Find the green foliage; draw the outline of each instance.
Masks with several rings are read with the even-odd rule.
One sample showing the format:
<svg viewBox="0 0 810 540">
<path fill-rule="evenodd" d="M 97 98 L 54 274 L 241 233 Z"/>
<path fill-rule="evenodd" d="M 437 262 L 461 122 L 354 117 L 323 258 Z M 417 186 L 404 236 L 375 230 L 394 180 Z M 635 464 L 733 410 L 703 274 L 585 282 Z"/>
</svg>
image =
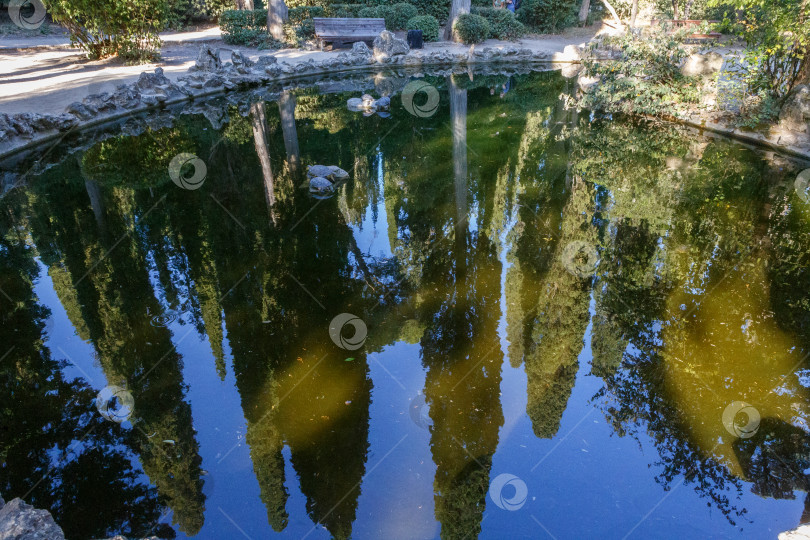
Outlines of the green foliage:
<svg viewBox="0 0 810 540">
<path fill-rule="evenodd" d="M 410 3 L 416 7 L 419 15 L 430 15 L 436 18 L 440 25 L 445 23 L 449 14 L 450 4 L 450 0 L 410 0 Z"/>
<path fill-rule="evenodd" d="M 417 8 L 411 4 L 402 2 L 391 5 L 384 5 L 373 7 L 369 6 L 358 11 L 360 18 L 385 18 L 385 25 L 388 30 L 400 30 L 405 29 L 409 20 L 418 15 Z"/>
<path fill-rule="evenodd" d="M 807 2 L 801 2 L 797 0 L 710 0 L 710 6 L 730 6 L 739 10 L 743 14 L 736 22 L 731 22 L 731 10 L 728 11 L 723 25 L 732 29 L 746 42 L 746 55 L 744 62 L 755 71 L 750 78 L 752 85 L 751 92 L 755 94 L 760 93 L 772 96 L 782 105 L 802 78 L 810 78 L 810 26 Z"/>
<path fill-rule="evenodd" d="M 490 28 L 489 38 L 504 40 L 519 40 L 525 33 L 525 26 L 517 20 L 515 14 L 506 9 L 497 9 L 489 7 L 484 8 L 480 7 L 472 7 L 472 13 L 483 16 L 489 22 Z"/>
<path fill-rule="evenodd" d="M 90 58 L 95 59 L 117 55 L 127 60 L 138 61 L 152 60 L 158 57 L 161 43 L 158 34 L 163 28 L 168 18 L 169 8 L 167 0 L 111 0 L 103 2 L 96 0 L 50 0 L 47 5 L 48 11 L 55 22 L 62 25 L 69 31 L 72 42 L 87 52 Z"/>
<path fill-rule="evenodd" d="M 235 45 L 255 46 L 266 41 L 268 36 L 266 22 L 267 10 L 226 10 L 220 17 L 219 23 L 224 43 Z"/>
<path fill-rule="evenodd" d="M 330 13 L 328 16 L 325 8 L 320 6 L 299 6 L 288 9 L 288 22 L 294 25 L 302 24 L 306 20 L 315 17 L 335 16 Z"/>
<path fill-rule="evenodd" d="M 556 33 L 567 27 L 576 23 L 578 6 L 577 0 L 523 0 L 517 11 L 517 19 L 533 31 L 545 33 Z"/>
<path fill-rule="evenodd" d="M 407 22 L 407 30 L 421 30 L 424 41 L 429 42 L 438 41 L 439 37 L 439 24 L 435 17 L 428 15 L 423 15 L 419 16 L 413 17 Z"/>
<path fill-rule="evenodd" d="M 454 31 L 462 42 L 466 44 L 471 44 L 480 43 L 487 39 L 490 33 L 490 26 L 487 20 L 483 17 L 479 15 L 468 13 L 458 16 L 454 25 Z"/>
<path fill-rule="evenodd" d="M 357 3 L 359 4 L 332 4 L 328 6 L 327 12 L 327 16 L 341 18 L 355 18 L 359 17 L 359 11 L 367 5 Z"/>
<path fill-rule="evenodd" d="M 176 0 L 171 3 L 171 8 L 168 16 L 167 27 L 177 28 L 181 28 L 194 22 L 219 17 L 225 10 L 234 9 L 234 0 Z"/>
<path fill-rule="evenodd" d="M 586 60 L 584 64 L 588 76 L 600 78 L 600 82 L 592 89 L 584 94 L 580 102 L 581 107 L 612 112 L 658 116 L 673 115 L 685 109 L 687 104 L 698 103 L 700 96 L 700 83 L 698 79 L 683 76 L 678 67 L 688 53 L 683 46 L 683 36 L 658 32 L 642 39 L 629 34 L 605 40 L 604 44 L 622 50 L 622 57 L 619 61 L 602 63 Z"/>
</svg>

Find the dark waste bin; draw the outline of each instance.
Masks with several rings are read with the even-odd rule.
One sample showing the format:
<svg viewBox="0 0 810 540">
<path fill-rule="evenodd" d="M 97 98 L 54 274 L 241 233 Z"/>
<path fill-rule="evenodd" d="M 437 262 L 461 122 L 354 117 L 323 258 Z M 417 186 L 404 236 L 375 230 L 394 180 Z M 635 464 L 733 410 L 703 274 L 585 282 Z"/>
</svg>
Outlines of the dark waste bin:
<svg viewBox="0 0 810 540">
<path fill-rule="evenodd" d="M 411 49 L 419 49 L 423 48 L 423 37 L 422 30 L 409 30 L 407 36 L 407 43 Z"/>
</svg>

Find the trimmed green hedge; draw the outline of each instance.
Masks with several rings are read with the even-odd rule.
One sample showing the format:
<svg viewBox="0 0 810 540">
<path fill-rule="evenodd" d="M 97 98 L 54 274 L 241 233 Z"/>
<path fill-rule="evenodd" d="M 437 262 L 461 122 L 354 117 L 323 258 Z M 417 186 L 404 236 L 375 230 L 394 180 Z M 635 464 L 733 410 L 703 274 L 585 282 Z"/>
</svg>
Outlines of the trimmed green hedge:
<svg viewBox="0 0 810 540">
<path fill-rule="evenodd" d="M 444 24 L 448 18 L 450 6 L 450 0 L 409 0 L 409 2 L 417 8 L 418 15 L 430 15 L 436 18 L 440 24 Z"/>
<path fill-rule="evenodd" d="M 302 23 L 307 19 L 311 19 L 314 17 L 326 17 L 332 15 L 327 15 L 327 11 L 326 8 L 319 6 L 301 6 L 288 9 L 288 22 L 293 25 L 297 25 Z"/>
<path fill-rule="evenodd" d="M 487 20 L 482 16 L 470 13 L 464 13 L 457 18 L 453 28 L 454 31 L 462 42 L 466 44 L 473 44 L 480 43 L 487 39 L 490 33 L 490 26 Z"/>
<path fill-rule="evenodd" d="M 423 40 L 427 42 L 438 41 L 439 37 L 439 24 L 436 18 L 430 15 L 422 15 L 413 17 L 407 22 L 406 29 L 409 30 L 421 30 L 422 32 Z"/>
<path fill-rule="evenodd" d="M 384 18 L 386 29 L 391 30 L 403 30 L 407 26 L 407 22 L 412 18 L 418 16 L 418 10 L 413 4 L 401 2 L 391 5 L 383 5 L 374 7 L 370 6 L 362 9 L 358 12 L 360 18 Z"/>
<path fill-rule="evenodd" d="M 519 39 L 526 33 L 526 29 L 524 25 L 516 19 L 515 14 L 506 9 L 498 9 L 489 7 L 485 8 L 475 6 L 472 8 L 471 12 L 486 18 L 490 26 L 489 38 L 514 41 Z"/>
<path fill-rule="evenodd" d="M 228 44 L 236 45 L 255 46 L 265 42 L 268 38 L 266 22 L 267 14 L 267 10 L 260 9 L 251 11 L 245 10 L 227 10 L 222 13 L 219 19 L 219 24 L 222 34 L 223 41 Z"/>
<path fill-rule="evenodd" d="M 346 18 L 358 18 L 360 10 L 366 7 L 366 4 L 333 4 L 327 7 L 327 16 L 331 17 Z"/>
</svg>

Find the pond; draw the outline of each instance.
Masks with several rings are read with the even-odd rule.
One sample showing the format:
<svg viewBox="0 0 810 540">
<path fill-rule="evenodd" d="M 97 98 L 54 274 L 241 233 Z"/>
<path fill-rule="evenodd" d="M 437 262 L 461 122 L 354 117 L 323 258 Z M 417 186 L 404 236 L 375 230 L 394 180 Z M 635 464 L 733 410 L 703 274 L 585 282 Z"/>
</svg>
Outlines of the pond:
<svg viewBox="0 0 810 540">
<path fill-rule="evenodd" d="M 564 107 L 575 86 L 557 70 L 515 73 L 368 76 L 213 100 L 181 114 L 132 119 L 37 150 L 6 166 L 0 254 L 2 400 L 0 493 L 51 511 L 70 540 L 125 535 L 170 538 L 677 538 L 774 537 L 810 519 L 810 204 L 799 173 L 810 165 L 682 128 L 609 118 Z M 329 198 L 309 195 L 305 168 L 315 164 L 339 166 L 351 174 Z M 346 109 L 346 101 L 365 92 L 392 94 L 391 111 L 368 115 Z"/>
</svg>

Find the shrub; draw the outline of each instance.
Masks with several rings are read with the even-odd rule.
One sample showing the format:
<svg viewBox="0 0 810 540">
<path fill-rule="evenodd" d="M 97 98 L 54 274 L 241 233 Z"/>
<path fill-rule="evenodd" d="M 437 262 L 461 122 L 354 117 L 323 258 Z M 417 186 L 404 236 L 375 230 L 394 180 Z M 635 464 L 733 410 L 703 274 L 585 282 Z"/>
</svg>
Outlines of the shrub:
<svg viewBox="0 0 810 540">
<path fill-rule="evenodd" d="M 372 6 L 359 10 L 359 17 L 381 18 L 385 18 L 385 25 L 388 30 L 401 30 L 406 27 L 408 20 L 418 15 L 417 8 L 411 4 L 405 3 L 397 3 L 393 5 L 384 5 L 372 7 Z"/>
<path fill-rule="evenodd" d="M 583 61 L 586 75 L 599 78 L 599 82 L 594 88 L 584 94 L 578 105 L 582 108 L 601 110 L 612 113 L 622 113 L 661 116 L 673 116 L 688 109 L 693 104 L 700 101 L 701 85 L 699 79 L 683 76 L 678 66 L 690 54 L 683 46 L 683 35 L 668 35 L 662 31 L 640 38 L 629 34 L 604 40 L 604 46 L 622 51 L 622 58 L 614 62 L 598 62 L 591 60 Z M 593 49 L 598 45 L 594 43 L 589 46 Z"/>
<path fill-rule="evenodd" d="M 359 11 L 365 7 L 365 4 L 333 4 L 327 7 L 327 16 L 331 17 L 354 18 L 359 17 Z"/>
<path fill-rule="evenodd" d="M 69 31 L 72 42 L 86 51 L 91 58 L 96 59 L 116 55 L 126 59 L 140 61 L 153 59 L 159 56 L 160 42 L 158 32 L 165 26 L 169 12 L 167 0 L 110 0 L 103 2 L 96 0 L 49 0 L 47 4 L 48 12 L 56 23 L 61 24 Z"/>
<path fill-rule="evenodd" d="M 453 28 L 454 32 L 463 43 L 468 44 L 480 43 L 488 38 L 490 31 L 490 27 L 488 21 L 483 17 L 479 15 L 468 13 L 464 13 L 457 18 Z"/>
<path fill-rule="evenodd" d="M 395 30 L 402 30 L 406 28 L 408 21 L 418 15 L 418 11 L 416 7 L 409 3 L 401 2 L 393 5 L 390 9 L 391 13 L 390 18 L 390 27 L 389 24 L 389 18 L 386 18 L 386 24 L 387 28 Z"/>
<path fill-rule="evenodd" d="M 439 37 L 439 23 L 435 17 L 428 15 L 423 15 L 419 16 L 413 17 L 407 22 L 406 30 L 421 30 L 422 32 L 423 40 L 427 42 L 438 41 Z"/>
<path fill-rule="evenodd" d="M 576 23 L 578 4 L 575 0 L 523 0 L 517 11 L 517 17 L 520 22 L 535 31 L 547 33 L 555 33 Z"/>
<path fill-rule="evenodd" d="M 327 16 L 325 8 L 320 6 L 300 6 L 288 9 L 288 22 L 294 25 L 298 25 L 302 23 L 306 20 L 315 17 L 323 17 Z M 266 10 L 262 11 L 266 14 Z"/>
<path fill-rule="evenodd" d="M 379 7 L 373 7 L 369 6 L 363 8 L 358 11 L 358 18 L 377 18 L 381 17 Z"/>
<path fill-rule="evenodd" d="M 267 14 L 267 10 L 227 10 L 220 16 L 219 23 L 222 34 L 223 41 L 228 44 L 250 46 L 256 46 L 267 41 L 268 37 L 266 22 Z"/>
<path fill-rule="evenodd" d="M 506 9 L 502 9 L 473 7 L 471 12 L 482 16 L 490 23 L 490 33 L 488 37 L 495 39 L 506 40 L 516 40 L 522 37 L 525 33 L 525 26 L 516 19 L 515 14 Z"/>
<path fill-rule="evenodd" d="M 450 4 L 450 0 L 410 0 L 410 3 L 416 7 L 418 15 L 430 15 L 436 18 L 439 23 L 441 24 L 445 23 L 449 14 Z"/>
<path fill-rule="evenodd" d="M 195 21 L 206 20 L 219 17 L 225 11 L 233 8 L 234 0 L 173 0 L 168 18 L 167 25 L 176 28 L 188 25 Z"/>
</svg>

